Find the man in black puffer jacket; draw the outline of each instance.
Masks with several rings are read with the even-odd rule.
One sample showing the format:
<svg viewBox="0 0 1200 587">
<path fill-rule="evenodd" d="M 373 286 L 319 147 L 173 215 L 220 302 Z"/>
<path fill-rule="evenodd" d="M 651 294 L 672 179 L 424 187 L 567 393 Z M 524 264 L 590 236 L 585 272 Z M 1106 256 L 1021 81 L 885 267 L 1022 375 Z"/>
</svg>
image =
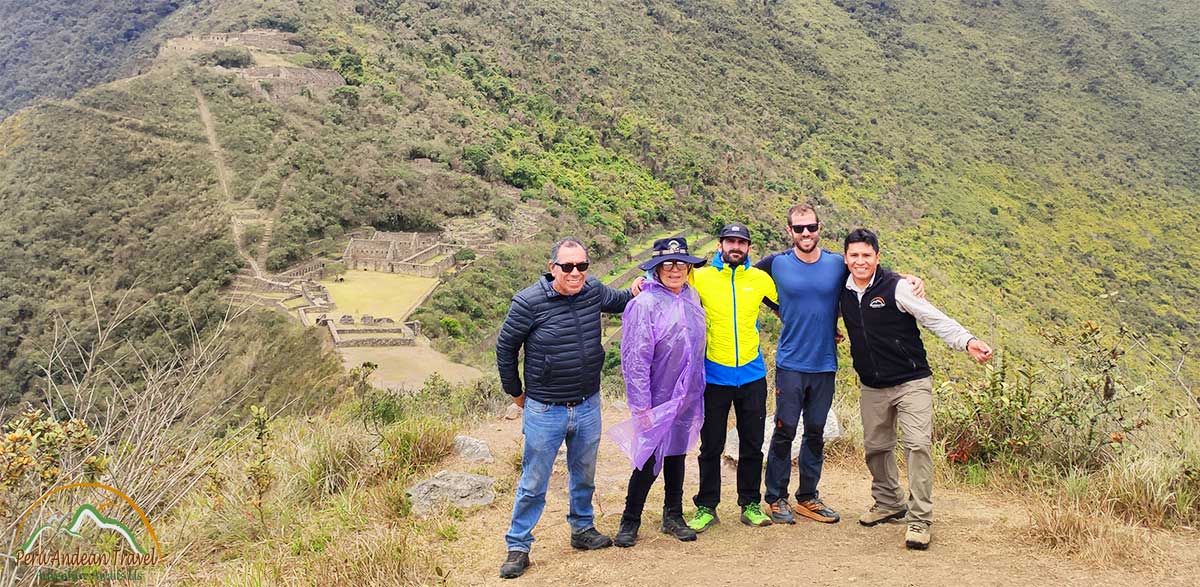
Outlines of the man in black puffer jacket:
<svg viewBox="0 0 1200 587">
<path fill-rule="evenodd" d="M 506 537 L 508 556 L 500 571 L 501 578 L 519 577 L 530 563 L 528 555 L 533 541 L 532 531 L 544 509 L 546 491 L 559 447 L 566 442 L 570 506 L 567 518 L 572 530 L 571 544 L 574 548 L 590 550 L 611 546 L 612 540 L 594 528 L 592 502 L 597 455 L 601 435 L 600 376 L 605 354 L 601 339 L 601 312 L 621 313 L 634 294 L 613 289 L 586 275 L 589 257 L 581 242 L 570 237 L 556 243 L 551 252 L 550 273 L 515 295 L 497 340 L 496 355 L 502 387 L 523 410 L 524 447 L 521 476 L 516 494 L 511 525 Z M 523 345 L 525 352 L 524 387 L 518 369 L 518 353 Z"/>
</svg>

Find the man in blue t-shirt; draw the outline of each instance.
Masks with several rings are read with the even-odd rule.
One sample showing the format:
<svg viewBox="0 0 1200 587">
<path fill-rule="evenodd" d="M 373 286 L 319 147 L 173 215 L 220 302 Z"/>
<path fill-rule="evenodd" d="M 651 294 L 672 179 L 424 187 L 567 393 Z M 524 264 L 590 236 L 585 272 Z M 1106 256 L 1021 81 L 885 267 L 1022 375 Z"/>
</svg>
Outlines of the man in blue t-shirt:
<svg viewBox="0 0 1200 587">
<path fill-rule="evenodd" d="M 797 204 L 788 211 L 787 232 L 793 243 L 792 249 L 767 256 L 754 265 L 772 276 L 777 287 L 782 328 L 776 356 L 776 386 L 775 427 L 767 457 L 765 477 L 765 499 L 771 519 L 777 523 L 794 523 L 793 512 L 818 522 L 837 523 L 841 517 L 820 500 L 818 489 L 823 463 L 824 429 L 833 398 L 837 365 L 836 343 L 842 338 L 836 327 L 839 297 L 848 275 L 843 256 L 819 248 L 821 225 L 815 209 L 810 204 Z M 803 418 L 803 439 L 799 461 L 798 485 L 794 510 L 788 505 L 788 488 L 791 466 L 791 449 L 802 414 Z M 918 279 L 909 277 L 919 295 L 923 295 L 923 286 Z"/>
</svg>

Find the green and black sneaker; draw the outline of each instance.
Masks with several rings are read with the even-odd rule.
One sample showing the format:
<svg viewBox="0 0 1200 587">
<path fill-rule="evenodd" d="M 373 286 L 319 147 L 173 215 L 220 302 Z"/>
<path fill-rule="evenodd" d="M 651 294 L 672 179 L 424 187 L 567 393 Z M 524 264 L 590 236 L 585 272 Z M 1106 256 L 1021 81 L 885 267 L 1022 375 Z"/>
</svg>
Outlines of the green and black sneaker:
<svg viewBox="0 0 1200 587">
<path fill-rule="evenodd" d="M 698 506 L 692 518 L 687 523 L 688 527 L 697 532 L 703 532 L 713 525 L 719 524 L 719 519 L 713 509 L 705 506 Z"/>
<path fill-rule="evenodd" d="M 759 503 L 755 502 L 747 505 L 742 508 L 741 518 L 741 522 L 746 525 L 759 527 L 772 525 L 772 521 L 770 517 L 764 514 Z"/>
</svg>

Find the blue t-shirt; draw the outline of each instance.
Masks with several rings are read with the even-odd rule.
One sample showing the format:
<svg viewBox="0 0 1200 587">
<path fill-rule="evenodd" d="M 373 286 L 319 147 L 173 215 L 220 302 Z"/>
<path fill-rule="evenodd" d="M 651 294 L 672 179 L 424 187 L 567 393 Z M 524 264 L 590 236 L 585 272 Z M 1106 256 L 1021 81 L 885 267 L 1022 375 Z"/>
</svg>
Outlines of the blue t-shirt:
<svg viewBox="0 0 1200 587">
<path fill-rule="evenodd" d="M 776 368 L 805 373 L 823 373 L 837 371 L 837 356 L 835 338 L 839 293 L 844 288 L 848 272 L 842 255 L 821 249 L 821 255 L 815 263 L 802 262 L 792 250 L 769 255 L 755 265 L 772 276 L 778 290 L 782 328 L 776 356 Z"/>
</svg>

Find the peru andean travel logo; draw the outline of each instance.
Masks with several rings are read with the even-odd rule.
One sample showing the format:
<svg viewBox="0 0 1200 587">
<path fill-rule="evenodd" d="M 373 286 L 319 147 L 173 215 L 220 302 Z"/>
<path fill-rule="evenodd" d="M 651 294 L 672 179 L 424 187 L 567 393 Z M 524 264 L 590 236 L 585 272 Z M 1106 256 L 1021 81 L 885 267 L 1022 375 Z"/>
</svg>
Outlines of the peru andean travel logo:
<svg viewBox="0 0 1200 587">
<path fill-rule="evenodd" d="M 156 532 L 141 507 L 123 492 L 110 486 L 98 483 L 76 483 L 55 488 L 45 493 L 24 511 L 18 521 L 13 539 L 18 546 L 11 556 L 27 572 L 36 572 L 41 582 L 83 581 L 88 582 L 141 580 L 145 569 L 161 562 L 161 549 Z"/>
</svg>

